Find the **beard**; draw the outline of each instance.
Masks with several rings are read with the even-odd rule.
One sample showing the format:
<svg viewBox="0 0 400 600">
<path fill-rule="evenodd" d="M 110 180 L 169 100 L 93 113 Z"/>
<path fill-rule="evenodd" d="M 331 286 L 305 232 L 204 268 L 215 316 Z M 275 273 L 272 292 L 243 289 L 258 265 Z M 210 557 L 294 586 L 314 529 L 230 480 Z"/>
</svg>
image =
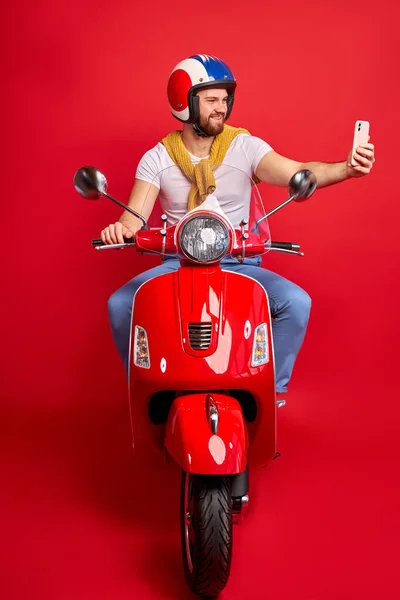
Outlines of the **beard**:
<svg viewBox="0 0 400 600">
<path fill-rule="evenodd" d="M 211 115 L 207 118 L 205 118 L 200 115 L 199 122 L 200 127 L 208 136 L 213 137 L 219 134 L 223 131 L 224 127 L 225 119 L 224 117 L 217 121 L 212 121 Z"/>
</svg>

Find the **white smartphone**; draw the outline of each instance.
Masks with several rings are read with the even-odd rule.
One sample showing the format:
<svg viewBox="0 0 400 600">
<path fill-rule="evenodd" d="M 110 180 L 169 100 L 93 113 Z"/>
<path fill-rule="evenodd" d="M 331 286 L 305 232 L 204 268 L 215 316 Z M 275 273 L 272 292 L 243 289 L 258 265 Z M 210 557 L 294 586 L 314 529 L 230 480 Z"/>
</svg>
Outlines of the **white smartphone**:
<svg viewBox="0 0 400 600">
<path fill-rule="evenodd" d="M 351 163 L 354 167 L 357 164 L 353 158 L 356 149 L 359 145 L 368 143 L 369 131 L 370 125 L 368 121 L 357 120 L 355 124 L 354 134 L 353 138 L 352 155 Z"/>
</svg>

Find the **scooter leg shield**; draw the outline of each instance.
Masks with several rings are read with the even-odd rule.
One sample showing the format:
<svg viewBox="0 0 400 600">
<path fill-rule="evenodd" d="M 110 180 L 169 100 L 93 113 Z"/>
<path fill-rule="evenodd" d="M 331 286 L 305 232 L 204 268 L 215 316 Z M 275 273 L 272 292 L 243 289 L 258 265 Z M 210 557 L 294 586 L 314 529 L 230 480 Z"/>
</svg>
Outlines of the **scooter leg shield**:
<svg viewBox="0 0 400 600">
<path fill-rule="evenodd" d="M 172 404 L 166 426 L 165 445 L 169 453 L 182 469 L 190 473 L 224 475 L 241 473 L 245 470 L 248 458 L 248 437 L 247 428 L 240 405 L 236 399 L 222 394 L 209 394 L 205 392 L 180 396 Z"/>
</svg>

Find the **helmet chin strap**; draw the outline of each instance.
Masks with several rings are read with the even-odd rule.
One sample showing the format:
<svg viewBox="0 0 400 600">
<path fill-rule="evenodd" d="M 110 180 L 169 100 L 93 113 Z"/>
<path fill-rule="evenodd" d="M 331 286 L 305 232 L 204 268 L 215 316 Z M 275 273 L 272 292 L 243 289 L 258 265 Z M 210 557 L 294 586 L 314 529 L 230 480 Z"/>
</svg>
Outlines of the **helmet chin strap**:
<svg viewBox="0 0 400 600">
<path fill-rule="evenodd" d="M 203 131 L 197 122 L 196 122 L 192 124 L 192 125 L 194 132 L 200 137 L 210 137 L 208 134 Z"/>
</svg>

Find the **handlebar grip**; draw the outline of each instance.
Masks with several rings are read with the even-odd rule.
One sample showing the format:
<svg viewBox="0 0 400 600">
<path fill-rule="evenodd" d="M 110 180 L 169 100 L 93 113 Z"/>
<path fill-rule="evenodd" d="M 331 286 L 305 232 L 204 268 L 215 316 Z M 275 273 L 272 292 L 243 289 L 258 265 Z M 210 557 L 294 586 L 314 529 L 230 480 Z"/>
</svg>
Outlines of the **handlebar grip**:
<svg viewBox="0 0 400 600">
<path fill-rule="evenodd" d="M 97 239 L 93 239 L 91 243 L 93 247 L 94 246 L 100 246 L 104 245 L 103 241 L 99 238 Z M 135 242 L 134 238 L 124 238 L 124 243 L 131 244 L 135 244 Z"/>
<path fill-rule="evenodd" d="M 271 248 L 283 249 L 284 250 L 297 251 L 300 249 L 300 245 L 290 242 L 285 242 L 271 241 Z"/>
</svg>

